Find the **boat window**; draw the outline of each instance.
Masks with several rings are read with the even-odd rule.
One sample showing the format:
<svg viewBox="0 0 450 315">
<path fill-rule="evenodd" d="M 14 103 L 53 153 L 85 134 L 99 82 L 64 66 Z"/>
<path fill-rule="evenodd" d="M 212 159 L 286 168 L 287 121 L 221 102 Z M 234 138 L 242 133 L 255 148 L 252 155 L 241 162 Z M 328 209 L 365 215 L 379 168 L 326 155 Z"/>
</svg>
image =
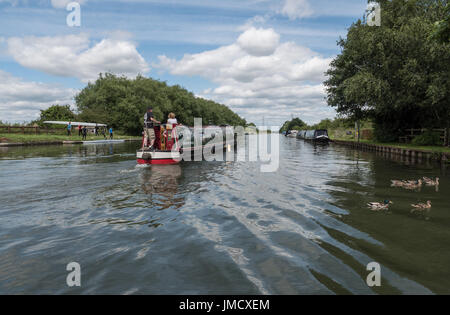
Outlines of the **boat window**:
<svg viewBox="0 0 450 315">
<path fill-rule="evenodd" d="M 316 136 L 326 136 L 328 135 L 326 130 L 319 130 L 316 132 Z"/>
</svg>

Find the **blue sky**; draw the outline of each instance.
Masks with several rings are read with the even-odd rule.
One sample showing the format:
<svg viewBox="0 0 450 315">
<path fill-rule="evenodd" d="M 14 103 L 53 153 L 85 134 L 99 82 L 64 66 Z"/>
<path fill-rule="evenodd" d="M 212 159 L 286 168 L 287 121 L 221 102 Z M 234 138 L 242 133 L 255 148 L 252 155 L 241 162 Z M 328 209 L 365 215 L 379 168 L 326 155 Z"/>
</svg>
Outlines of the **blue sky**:
<svg viewBox="0 0 450 315">
<path fill-rule="evenodd" d="M 335 115 L 333 110 L 327 107 L 324 100 L 323 73 L 334 56 L 340 52 L 336 42 L 340 36 L 344 36 L 351 23 L 362 17 L 367 4 L 366 0 L 343 0 L 339 1 L 317 0 L 206 0 L 85 0 L 81 1 L 81 27 L 69 27 L 65 20 L 69 13 L 65 8 L 68 0 L 0 0 L 0 121 L 27 121 L 37 118 L 39 111 L 57 102 L 73 104 L 73 96 L 100 72 L 110 71 L 132 77 L 139 73 L 173 84 L 179 84 L 201 96 L 226 104 L 249 121 L 260 125 L 264 116 L 267 124 L 278 126 L 293 115 L 312 123 Z"/>
</svg>

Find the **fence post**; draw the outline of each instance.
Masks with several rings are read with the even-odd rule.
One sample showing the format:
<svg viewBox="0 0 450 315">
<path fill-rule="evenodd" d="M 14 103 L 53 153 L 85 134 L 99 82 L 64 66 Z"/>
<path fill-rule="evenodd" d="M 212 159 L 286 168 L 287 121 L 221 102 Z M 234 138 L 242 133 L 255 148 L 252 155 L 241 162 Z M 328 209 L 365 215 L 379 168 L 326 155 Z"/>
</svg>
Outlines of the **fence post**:
<svg viewBox="0 0 450 315">
<path fill-rule="evenodd" d="M 444 131 L 444 146 L 449 146 L 449 128 L 445 128 Z"/>
</svg>

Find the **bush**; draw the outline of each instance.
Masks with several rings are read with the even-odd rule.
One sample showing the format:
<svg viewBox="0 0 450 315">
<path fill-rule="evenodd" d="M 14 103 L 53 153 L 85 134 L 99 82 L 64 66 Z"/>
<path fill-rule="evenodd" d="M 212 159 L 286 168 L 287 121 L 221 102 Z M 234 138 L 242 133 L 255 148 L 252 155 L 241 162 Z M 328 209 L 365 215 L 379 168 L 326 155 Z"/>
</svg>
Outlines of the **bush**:
<svg viewBox="0 0 450 315">
<path fill-rule="evenodd" d="M 412 140 L 412 144 L 422 146 L 433 146 L 442 145 L 442 141 L 440 138 L 440 134 L 435 132 L 429 131 L 427 131 L 421 135 L 417 136 Z"/>
<path fill-rule="evenodd" d="M 394 119 L 386 117 L 378 117 L 374 122 L 374 126 L 373 137 L 379 142 L 387 143 L 398 142 L 399 136 L 403 134 L 402 130 L 407 128 L 407 126 L 404 126 L 399 119 Z"/>
</svg>

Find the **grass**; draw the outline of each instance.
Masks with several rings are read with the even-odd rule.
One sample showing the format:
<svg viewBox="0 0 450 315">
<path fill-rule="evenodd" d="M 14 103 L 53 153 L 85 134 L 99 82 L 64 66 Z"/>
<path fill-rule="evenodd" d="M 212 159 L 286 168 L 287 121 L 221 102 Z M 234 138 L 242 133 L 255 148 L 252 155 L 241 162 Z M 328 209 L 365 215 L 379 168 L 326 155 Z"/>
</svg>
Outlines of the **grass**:
<svg viewBox="0 0 450 315">
<path fill-rule="evenodd" d="M 44 134 L 36 135 L 32 134 L 0 133 L 0 137 L 3 141 L 1 142 L 16 143 L 34 143 L 45 142 L 68 141 L 81 141 L 83 137 L 79 137 L 78 134 L 74 135 L 70 137 L 66 135 L 58 135 L 48 134 L 50 135 Z M 116 140 L 123 140 L 130 139 L 137 140 L 141 139 L 141 137 L 117 135 L 115 133 L 114 138 Z M 100 140 L 104 140 L 104 136 L 94 136 L 89 135 L 87 138 L 87 141 Z"/>
<path fill-rule="evenodd" d="M 360 142 L 362 143 L 378 145 L 395 147 L 405 149 L 434 152 L 437 153 L 450 153 L 450 147 L 438 146 L 417 146 L 412 144 L 400 143 L 385 143 L 379 142 L 372 140 L 365 140 L 361 139 Z M 352 141 L 357 142 L 353 135 L 347 135 L 345 131 L 341 130 L 331 130 L 329 132 L 331 140 Z"/>
</svg>

